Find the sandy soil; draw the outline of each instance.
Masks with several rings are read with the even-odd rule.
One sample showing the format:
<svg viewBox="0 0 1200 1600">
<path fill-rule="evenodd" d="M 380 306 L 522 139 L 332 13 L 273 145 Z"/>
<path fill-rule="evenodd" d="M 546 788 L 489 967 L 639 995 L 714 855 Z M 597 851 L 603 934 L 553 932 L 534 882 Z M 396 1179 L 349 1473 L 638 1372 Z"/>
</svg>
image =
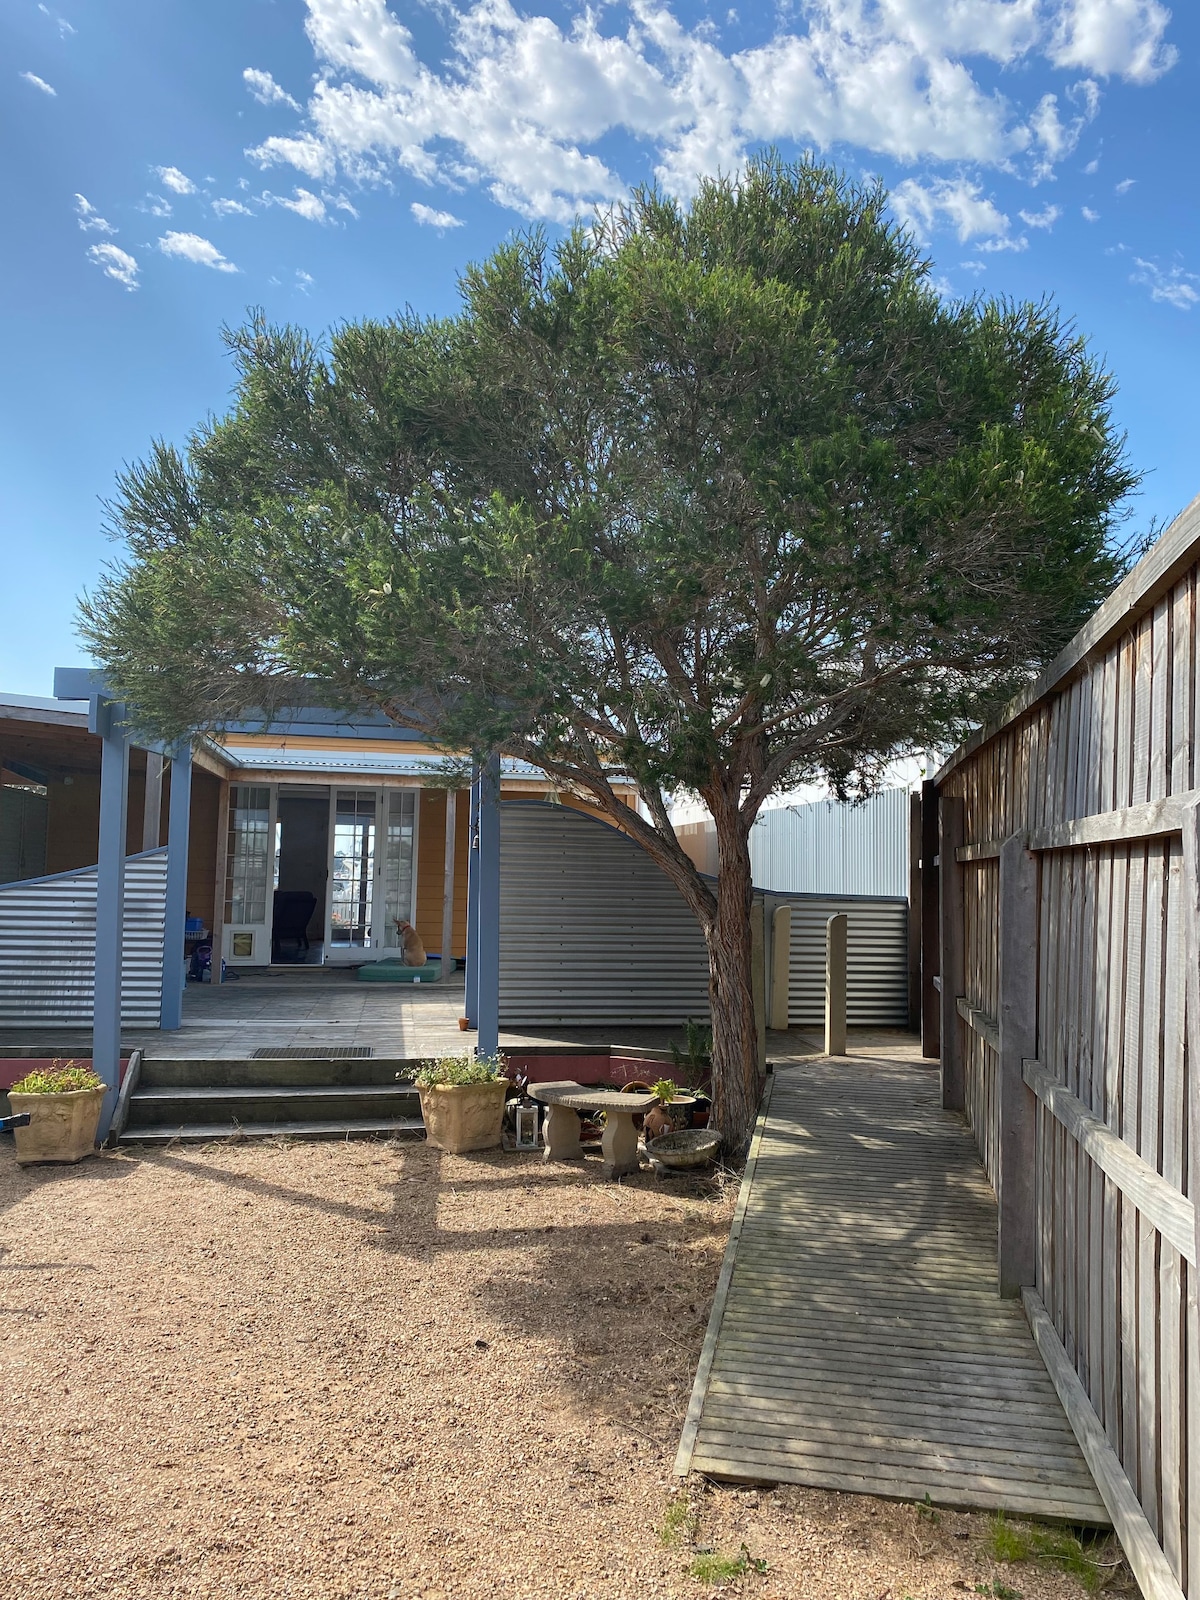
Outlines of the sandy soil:
<svg viewBox="0 0 1200 1600">
<path fill-rule="evenodd" d="M 713 1590 L 688 1574 L 699 1546 L 768 1563 L 732 1580 L 725 1591 L 776 1600 L 813 1596 L 924 1600 L 980 1592 L 1050 1598 L 1083 1593 L 1076 1579 L 1030 1564 L 998 1566 L 987 1553 L 988 1520 L 811 1491 L 690 1488 L 693 1521 L 671 1511 L 673 1457 L 733 1205 L 733 1186 L 600 1181 L 594 1165 L 552 1169 L 521 1155 L 445 1156 L 420 1144 L 238 1144 L 107 1155 L 71 1169 L 18 1169 L 8 1139 L 0 1145 L 0 1595 L 29 1600 L 91 1596 L 259 1600 L 471 1600 L 484 1596 L 700 1596 Z"/>
</svg>

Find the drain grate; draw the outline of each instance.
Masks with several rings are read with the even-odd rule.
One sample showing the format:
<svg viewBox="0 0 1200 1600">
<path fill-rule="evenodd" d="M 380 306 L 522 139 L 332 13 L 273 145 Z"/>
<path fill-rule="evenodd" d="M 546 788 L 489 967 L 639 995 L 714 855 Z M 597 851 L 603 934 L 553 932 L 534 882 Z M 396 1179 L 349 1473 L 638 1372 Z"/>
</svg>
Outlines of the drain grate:
<svg viewBox="0 0 1200 1600">
<path fill-rule="evenodd" d="M 288 1059 L 293 1060 L 334 1060 L 368 1058 L 374 1054 L 371 1046 L 346 1046 L 322 1047 L 316 1046 L 258 1047 L 252 1053 L 251 1059 L 258 1060 Z"/>
</svg>

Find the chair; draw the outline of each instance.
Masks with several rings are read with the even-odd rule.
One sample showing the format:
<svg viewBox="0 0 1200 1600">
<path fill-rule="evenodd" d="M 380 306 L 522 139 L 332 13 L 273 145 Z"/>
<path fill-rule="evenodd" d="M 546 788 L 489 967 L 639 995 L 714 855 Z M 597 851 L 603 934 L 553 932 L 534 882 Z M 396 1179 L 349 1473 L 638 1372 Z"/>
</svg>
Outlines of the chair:
<svg viewBox="0 0 1200 1600">
<path fill-rule="evenodd" d="M 275 890 L 273 900 L 272 961 L 290 961 L 299 963 L 310 947 L 307 929 L 317 903 L 316 896 L 309 891 Z M 285 955 L 282 947 L 287 942 L 295 947 L 291 954 Z"/>
</svg>

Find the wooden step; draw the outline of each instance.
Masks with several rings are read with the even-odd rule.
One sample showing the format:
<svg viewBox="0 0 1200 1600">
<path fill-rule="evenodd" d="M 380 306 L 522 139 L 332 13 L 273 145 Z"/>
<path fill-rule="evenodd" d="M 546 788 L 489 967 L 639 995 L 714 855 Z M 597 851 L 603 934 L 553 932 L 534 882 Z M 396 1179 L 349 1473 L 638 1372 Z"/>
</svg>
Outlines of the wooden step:
<svg viewBox="0 0 1200 1600">
<path fill-rule="evenodd" d="M 424 1135 L 424 1125 L 419 1117 L 380 1118 L 257 1122 L 242 1125 L 236 1122 L 200 1122 L 127 1127 L 121 1138 L 121 1143 L 165 1144 L 175 1141 L 193 1143 L 246 1139 L 291 1138 L 318 1139 L 408 1135 L 414 1137 Z"/>
<path fill-rule="evenodd" d="M 324 1122 L 419 1116 L 419 1098 L 410 1087 L 393 1083 L 356 1085 L 301 1085 L 138 1088 L 129 1099 L 129 1129 L 191 1122 L 249 1124 L 319 1120 Z"/>
</svg>

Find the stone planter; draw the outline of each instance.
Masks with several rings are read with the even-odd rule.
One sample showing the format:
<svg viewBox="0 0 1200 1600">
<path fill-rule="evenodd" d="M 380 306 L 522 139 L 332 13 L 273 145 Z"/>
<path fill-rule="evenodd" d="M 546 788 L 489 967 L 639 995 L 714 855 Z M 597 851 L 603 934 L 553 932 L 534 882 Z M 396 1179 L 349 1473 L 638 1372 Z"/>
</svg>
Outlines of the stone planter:
<svg viewBox="0 0 1200 1600">
<path fill-rule="evenodd" d="M 506 1079 L 458 1086 L 443 1085 L 419 1089 L 420 1105 L 429 1143 L 450 1153 L 461 1153 L 499 1147 L 506 1094 L 509 1086 Z"/>
<path fill-rule="evenodd" d="M 102 1087 L 52 1094 L 8 1093 L 13 1114 L 31 1113 L 30 1125 L 14 1129 L 17 1159 L 20 1164 L 47 1162 L 76 1163 L 93 1153 L 101 1110 L 106 1090 Z"/>
</svg>

